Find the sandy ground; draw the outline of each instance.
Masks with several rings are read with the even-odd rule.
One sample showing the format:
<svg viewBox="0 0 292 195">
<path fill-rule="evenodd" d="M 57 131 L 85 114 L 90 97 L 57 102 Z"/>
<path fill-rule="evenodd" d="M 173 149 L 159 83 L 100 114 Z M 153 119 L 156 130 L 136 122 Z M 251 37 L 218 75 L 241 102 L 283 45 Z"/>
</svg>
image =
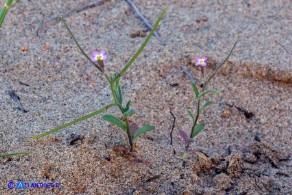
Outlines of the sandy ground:
<svg viewBox="0 0 292 195">
<path fill-rule="evenodd" d="M 0 70 L 0 153 L 31 151 L 31 155 L 0 159 L 0 194 L 254 194 L 292 194 L 291 177 L 291 165 L 292 67 L 291 63 L 292 37 L 290 25 L 292 21 L 292 4 L 287 1 L 251 1 L 247 0 L 239 1 L 144 1 L 140 0 L 134 1 L 151 23 L 154 23 L 163 7 L 167 4 L 167 12 L 158 30 L 160 38 L 153 37 L 142 54 L 121 81 L 126 100 L 131 99 L 137 112 L 131 119 L 140 125 L 147 124 L 155 125 L 157 129 L 141 137 L 136 143 L 138 150 L 137 154 L 143 161 L 139 163 L 134 162 L 121 148 L 115 146 L 115 141 L 127 139 L 118 129 L 101 120 L 100 115 L 40 140 L 32 140 L 32 136 L 37 135 L 103 107 L 111 102 L 109 87 L 97 70 L 81 55 L 63 26 L 54 18 L 63 15 L 88 55 L 91 50 L 103 48 L 109 53 L 109 58 L 106 62 L 106 70 L 112 73 L 122 69 L 125 64 L 144 41 L 143 37 L 132 38 L 130 34 L 146 29 L 125 1 L 103 0 L 99 1 L 69 0 L 65 1 L 23 0 L 10 10 L 3 26 L 0 30 L 1 44 L 0 55 L 1 59 Z M 210 87 L 223 91 L 219 96 L 207 96 L 216 103 L 207 109 L 199 122 L 206 122 L 206 129 L 197 136 L 192 146 L 193 151 L 184 162 L 181 158 L 182 152 L 182 143 L 177 133 L 180 129 L 187 131 L 192 127 L 185 108 L 195 110 L 195 104 L 189 79 L 181 72 L 180 65 L 184 66 L 196 77 L 200 77 L 200 70 L 193 67 L 193 59 L 197 56 L 208 56 L 211 63 L 205 73 L 211 73 L 213 65 L 224 59 L 236 38 L 238 33 L 241 37 L 237 47 L 228 62 L 211 83 Z M 61 182 L 61 188 L 12 190 L 7 188 L 8 181 L 41 182 Z M 20 98 L 26 113 L 20 111 L 8 95 L 8 89 L 13 89 Z M 170 145 L 170 133 L 173 121 L 170 110 L 171 108 L 176 118 L 174 131 L 173 146 Z M 70 145 L 73 133 L 82 139 Z M 117 113 L 116 109 L 109 109 L 108 113 Z"/>
</svg>

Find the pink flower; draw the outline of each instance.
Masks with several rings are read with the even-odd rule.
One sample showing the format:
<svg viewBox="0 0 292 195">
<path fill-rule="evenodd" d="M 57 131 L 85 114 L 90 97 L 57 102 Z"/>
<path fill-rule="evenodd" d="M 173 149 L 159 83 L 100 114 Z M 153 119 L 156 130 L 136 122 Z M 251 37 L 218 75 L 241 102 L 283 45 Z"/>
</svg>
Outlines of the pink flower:
<svg viewBox="0 0 292 195">
<path fill-rule="evenodd" d="M 202 57 L 204 58 L 197 58 L 195 59 L 196 61 L 195 65 L 198 66 L 206 66 L 207 65 L 206 60 L 207 62 L 207 57 Z"/>
<path fill-rule="evenodd" d="M 102 61 L 107 59 L 107 55 L 105 51 L 103 50 L 96 50 L 98 51 L 93 50 L 92 52 L 91 59 L 93 62 Z"/>
</svg>

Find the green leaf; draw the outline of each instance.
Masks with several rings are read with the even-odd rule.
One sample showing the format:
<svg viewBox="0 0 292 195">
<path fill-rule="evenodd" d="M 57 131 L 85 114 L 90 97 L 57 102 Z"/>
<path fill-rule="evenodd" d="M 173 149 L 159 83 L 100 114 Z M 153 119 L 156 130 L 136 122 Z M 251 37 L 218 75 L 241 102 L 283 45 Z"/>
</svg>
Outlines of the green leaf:
<svg viewBox="0 0 292 195">
<path fill-rule="evenodd" d="M 200 112 L 200 113 L 203 112 L 204 108 L 205 110 L 206 108 L 207 107 L 213 103 L 212 101 L 206 101 L 206 103 L 201 107 Z"/>
<path fill-rule="evenodd" d="M 111 104 L 97 111 L 90 114 L 84 116 L 73 121 L 66 124 L 64 124 L 55 128 L 54 129 L 39 135 L 33 137 L 33 139 L 37 139 L 51 134 L 61 130 L 72 125 L 80 122 L 84 120 L 88 119 L 101 113 L 104 112 L 111 107 L 117 104 Z"/>
<path fill-rule="evenodd" d="M 23 155 L 27 155 L 31 153 L 32 152 L 16 152 L 16 153 L 2 154 L 0 154 L 0 157 L 6 157 L 10 156 Z"/>
<path fill-rule="evenodd" d="M 192 133 L 191 138 L 193 138 L 198 134 L 204 129 L 205 125 L 206 124 L 202 123 L 198 125 L 192 130 Z"/>
<path fill-rule="evenodd" d="M 115 94 L 120 105 L 122 105 L 122 101 L 123 101 L 121 89 L 119 85 L 118 84 L 115 88 Z"/>
<path fill-rule="evenodd" d="M 148 43 L 150 39 L 154 33 L 154 32 L 158 26 L 159 23 L 162 19 L 166 11 L 166 8 L 164 8 L 161 13 L 159 17 L 156 22 L 151 31 L 143 43 L 138 50 L 126 65 L 115 79 L 115 80 L 121 77 L 130 67 L 136 59 L 144 49 L 145 47 Z"/>
<path fill-rule="evenodd" d="M 116 84 L 119 83 L 119 78 L 117 78 L 119 74 L 118 73 L 114 73 L 113 75 L 110 76 L 110 81 L 111 83 L 114 83 Z M 116 79 L 117 78 L 117 79 Z"/>
<path fill-rule="evenodd" d="M 126 126 L 121 120 L 114 116 L 110 115 L 106 115 L 102 116 L 102 119 L 111 123 L 119 127 L 125 131 L 127 130 L 127 127 Z"/>
<path fill-rule="evenodd" d="M 195 96 L 198 100 L 199 92 L 199 91 L 197 87 L 194 83 L 192 83 L 192 87 L 195 94 Z"/>
<path fill-rule="evenodd" d="M 3 6 L 5 7 L 1 8 L 0 13 L 0 26 L 1 28 L 2 24 L 4 21 L 6 15 L 10 6 L 7 4 L 7 1 L 5 5 L 7 6 Z"/>
<path fill-rule="evenodd" d="M 118 91 L 120 99 L 118 100 L 121 102 L 118 102 L 122 105 L 123 100 L 122 93 L 120 85 L 118 85 Z"/>
<path fill-rule="evenodd" d="M 192 112 L 188 109 L 187 110 L 187 111 L 191 118 L 193 123 L 194 123 L 195 119 L 193 118 L 195 118 Z"/>
<path fill-rule="evenodd" d="M 144 126 L 138 129 L 134 135 L 133 136 L 133 141 L 141 135 L 145 133 L 154 129 L 155 129 L 155 127 L 150 125 L 145 125 L 147 126 Z"/>
<path fill-rule="evenodd" d="M 220 92 L 220 90 L 212 89 L 206 89 L 206 90 L 199 94 L 198 97 L 199 98 L 203 97 L 204 96 L 209 93 L 215 94 L 219 94 Z"/>
<path fill-rule="evenodd" d="M 124 112 L 124 115 L 130 116 L 134 114 L 135 114 L 135 110 L 133 109 L 129 109 L 128 111 Z"/>
<path fill-rule="evenodd" d="M 125 109 L 124 107 L 124 112 L 127 112 L 130 108 L 131 103 L 130 99 L 127 103 Z"/>
</svg>

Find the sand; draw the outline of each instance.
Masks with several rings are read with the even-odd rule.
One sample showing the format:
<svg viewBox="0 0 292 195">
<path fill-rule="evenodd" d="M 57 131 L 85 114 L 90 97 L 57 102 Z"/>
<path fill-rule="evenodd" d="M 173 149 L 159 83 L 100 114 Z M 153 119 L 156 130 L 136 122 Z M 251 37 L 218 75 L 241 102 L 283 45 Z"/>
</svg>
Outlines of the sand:
<svg viewBox="0 0 292 195">
<path fill-rule="evenodd" d="M 123 148 L 116 145 L 117 141 L 126 141 L 127 137 L 117 128 L 101 120 L 101 115 L 72 126 L 50 136 L 34 141 L 32 137 L 97 110 L 111 103 L 110 90 L 102 75 L 82 56 L 64 27 L 56 18 L 63 15 L 85 51 L 90 54 L 91 50 L 104 49 L 110 54 L 105 65 L 106 72 L 112 73 L 120 71 L 146 38 L 138 36 L 133 38 L 132 34 L 147 29 L 125 1 L 104 0 L 98 1 L 71 0 L 65 1 L 41 1 L 21 1 L 10 10 L 0 31 L 1 43 L 0 55 L 1 59 L 0 68 L 0 153 L 31 151 L 30 155 L 5 158 L 0 159 L 0 194 L 269 194 L 291 194 L 291 165 L 292 67 L 291 63 L 292 39 L 290 26 L 292 19 L 292 5 L 287 1 L 192 1 L 151 1 L 134 0 L 136 5 L 152 25 L 165 5 L 167 5 L 167 12 L 158 29 L 161 38 L 153 37 L 141 55 L 121 80 L 125 100 L 130 100 L 137 113 L 130 118 L 141 126 L 145 124 L 155 125 L 155 130 L 144 135 L 136 141 L 137 150 L 135 154 L 141 161 L 136 163 Z M 194 58 L 198 56 L 207 56 L 210 61 L 205 73 L 210 74 L 216 64 L 222 61 L 230 50 L 239 33 L 240 39 L 231 57 L 209 86 L 221 90 L 220 95 L 211 95 L 207 97 L 215 102 L 202 115 L 200 122 L 206 123 L 206 129 L 196 137 L 191 146 L 192 152 L 182 161 L 183 144 L 177 132 L 181 130 L 190 131 L 191 121 L 186 111 L 187 108 L 195 111 L 195 102 L 190 81 L 181 71 L 181 66 L 185 67 L 196 77 L 201 77 L 200 69 L 194 66 Z M 11 181 L 61 183 L 61 188 L 8 189 L 7 184 Z M 12 88 L 19 97 L 26 113 L 18 109 L 15 103 L 7 94 Z M 170 133 L 173 122 L 170 110 L 174 113 L 176 120 L 173 135 L 173 145 L 170 145 Z M 109 109 L 107 113 L 120 115 L 116 109 Z M 71 140 L 77 136 L 81 138 L 75 142 Z"/>
</svg>

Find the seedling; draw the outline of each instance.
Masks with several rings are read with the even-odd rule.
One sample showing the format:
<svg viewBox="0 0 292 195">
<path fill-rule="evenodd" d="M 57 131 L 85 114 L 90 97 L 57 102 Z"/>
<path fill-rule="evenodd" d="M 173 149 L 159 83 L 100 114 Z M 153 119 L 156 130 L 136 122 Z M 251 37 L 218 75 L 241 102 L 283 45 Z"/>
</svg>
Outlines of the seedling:
<svg viewBox="0 0 292 195">
<path fill-rule="evenodd" d="M 83 55 L 89 60 L 89 62 L 95 66 L 105 78 L 110 85 L 111 93 L 114 102 L 111 104 L 95 112 L 88 115 L 84 116 L 69 123 L 60 126 L 52 130 L 34 137 L 35 138 L 40 138 L 70 126 L 97 115 L 102 113 L 113 106 L 117 107 L 122 115 L 122 119 L 115 116 L 109 114 L 102 116 L 102 119 L 109 122 L 118 127 L 127 135 L 130 147 L 130 151 L 132 152 L 134 148 L 133 142 L 140 136 L 145 133 L 154 129 L 154 126 L 148 125 L 143 126 L 139 128 L 138 124 L 130 122 L 129 117 L 133 115 L 135 111 L 131 106 L 131 102 L 130 100 L 124 103 L 123 95 L 119 81 L 123 74 L 128 70 L 147 44 L 154 33 L 159 23 L 162 19 L 166 11 L 166 8 L 164 8 L 161 13 L 154 26 L 142 45 L 130 60 L 121 71 L 120 73 L 115 73 L 109 76 L 105 71 L 106 67 L 105 64 L 105 60 L 108 58 L 107 53 L 103 50 L 92 51 L 91 58 L 86 54 L 79 44 L 63 18 L 61 20 L 70 34 L 77 46 L 80 50 Z"/>
<path fill-rule="evenodd" d="M 187 156 L 188 152 L 189 151 L 191 142 L 193 142 L 195 136 L 199 134 L 204 128 L 206 124 L 202 123 L 198 124 L 199 117 L 202 112 L 209 106 L 213 103 L 212 101 L 208 100 L 204 102 L 203 106 L 201 106 L 204 97 L 208 94 L 219 94 L 220 92 L 219 90 L 207 88 L 208 83 L 210 82 L 213 77 L 217 74 L 219 70 L 224 64 L 228 59 L 232 53 L 238 41 L 239 37 L 238 37 L 227 57 L 224 60 L 224 61 L 219 64 L 211 75 L 205 79 L 203 79 L 203 83 L 199 83 L 197 80 L 192 77 L 190 73 L 183 68 L 183 70 L 186 74 L 191 79 L 192 83 L 192 87 L 197 104 L 196 107 L 196 114 L 195 114 L 191 111 L 187 109 L 187 112 L 191 118 L 192 122 L 191 132 L 189 136 L 188 135 L 185 131 L 181 130 L 179 130 L 179 134 L 184 144 L 184 148 L 183 159 Z M 204 78 L 204 69 L 206 65 L 207 67 L 207 57 L 202 57 L 204 58 L 196 58 L 196 62 L 195 65 L 197 66 L 201 66 L 202 74 Z M 199 87 L 203 88 L 200 91 Z"/>
</svg>

